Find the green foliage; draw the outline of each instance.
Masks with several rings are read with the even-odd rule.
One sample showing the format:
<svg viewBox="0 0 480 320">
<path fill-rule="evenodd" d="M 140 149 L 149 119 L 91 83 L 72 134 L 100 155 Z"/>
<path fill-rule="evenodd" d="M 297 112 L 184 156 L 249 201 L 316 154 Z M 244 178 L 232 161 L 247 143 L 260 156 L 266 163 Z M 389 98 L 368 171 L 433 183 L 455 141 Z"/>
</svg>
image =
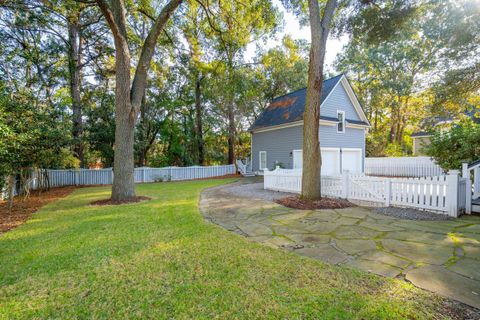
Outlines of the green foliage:
<svg viewBox="0 0 480 320">
<path fill-rule="evenodd" d="M 472 95 L 478 96 L 478 72 L 474 72 L 478 58 L 479 38 L 476 26 L 480 20 L 480 10 L 471 6 L 471 1 L 458 2 L 445 0 L 410 2 L 386 1 L 380 6 L 370 6 L 361 11 L 349 21 L 353 36 L 336 63 L 337 70 L 347 72 L 372 125 L 367 142 L 368 153 L 377 156 L 394 155 L 406 155 L 411 153 L 411 141 L 407 138 L 410 133 L 418 131 L 426 118 L 443 115 L 451 108 L 458 112 L 472 102 Z M 395 12 L 399 13 L 403 12 L 402 5 L 407 12 L 403 16 L 392 16 L 393 20 L 407 18 L 408 23 L 400 25 L 396 23 L 386 25 L 384 31 L 377 28 L 378 23 Z M 457 106 L 452 106 L 444 102 L 453 100 L 452 91 L 456 99 Z M 385 8 L 385 18 L 374 13 Z M 385 38 L 384 32 L 391 34 Z M 433 82 L 434 78 L 443 80 Z M 380 31 L 372 33 L 370 29 Z M 376 41 L 384 37 L 384 41 Z"/>
<path fill-rule="evenodd" d="M 94 164 L 99 158 L 105 167 L 111 167 L 113 164 L 114 152 L 113 148 L 115 139 L 114 99 L 113 95 L 105 92 L 96 92 L 100 101 L 99 105 L 94 104 L 86 112 L 87 120 L 85 124 L 85 139 L 89 148 L 86 156 L 88 164 Z"/>
<path fill-rule="evenodd" d="M 439 129 L 434 132 L 429 145 L 425 146 L 425 152 L 434 158 L 436 163 L 440 165 L 444 170 L 457 169 L 461 169 L 462 163 L 466 162 L 469 163 L 480 159 L 480 125 L 470 121 L 466 121 L 454 126 L 450 130 Z"/>
<path fill-rule="evenodd" d="M 401 145 L 397 143 L 392 143 L 387 145 L 384 152 L 386 157 L 400 157 L 405 155 L 405 152 Z"/>
<path fill-rule="evenodd" d="M 200 103 L 205 164 L 224 164 L 228 158 L 228 136 L 233 130 L 236 157 L 248 157 L 250 150 L 249 134 L 246 130 L 274 97 L 299 89 L 306 85 L 309 43 L 285 36 L 277 46 L 264 48 L 264 43 L 271 40 L 282 23 L 281 14 L 272 1 L 260 0 L 243 2 L 230 0 L 221 2 L 186 2 L 165 29 L 151 63 L 145 98 L 135 132 L 135 157 L 137 165 L 190 165 L 199 163 L 199 140 L 196 124 L 195 96 L 196 84 L 200 84 Z M 33 1 L 9 1 L 0 12 L 0 74 L 3 98 L 18 105 L 8 110 L 18 119 L 25 117 L 33 121 L 13 126 L 2 123 L 1 158 L 6 159 L 21 155 L 22 161 L 5 161 L 0 167 L 12 163 L 22 166 L 23 157 L 27 157 L 37 164 L 53 167 L 77 167 L 69 152 L 79 140 L 83 145 L 87 165 L 100 162 L 107 167 L 113 164 L 114 132 L 114 51 L 111 37 L 96 6 L 76 1 Z M 334 35 L 348 33 L 350 41 L 336 63 L 337 72 L 346 72 L 351 81 L 372 125 L 367 138 L 367 156 L 406 155 L 411 153 L 411 142 L 407 136 L 417 130 L 425 118 L 448 112 L 453 114 L 479 104 L 478 88 L 480 7 L 470 0 L 414 1 L 386 0 L 382 1 L 340 1 L 334 21 Z M 72 103 L 70 76 L 73 61 L 69 58 L 68 23 L 80 22 L 83 47 L 81 58 L 81 99 L 83 130 L 80 139 L 72 140 Z M 148 15 L 158 14 L 159 3 L 148 1 L 126 1 L 128 16 L 128 32 L 133 61 L 137 61 L 140 47 L 152 22 Z M 306 23 L 306 0 L 284 0 L 284 4 Z M 36 149 L 34 154 L 23 153 L 17 145 L 34 141 Z M 55 141 L 50 144 L 26 137 L 31 135 Z M 52 131 L 45 117 L 54 121 L 59 132 Z M 246 56 L 247 48 L 256 45 L 257 49 L 253 56 Z M 231 127 L 228 115 L 232 110 L 234 114 Z"/>
</svg>

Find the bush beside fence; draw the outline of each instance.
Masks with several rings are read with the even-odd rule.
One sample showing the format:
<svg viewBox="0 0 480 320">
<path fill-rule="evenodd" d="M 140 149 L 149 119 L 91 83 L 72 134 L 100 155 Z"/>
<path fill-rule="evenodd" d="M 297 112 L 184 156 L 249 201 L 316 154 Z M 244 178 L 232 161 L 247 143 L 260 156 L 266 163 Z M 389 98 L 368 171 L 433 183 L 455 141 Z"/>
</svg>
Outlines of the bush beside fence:
<svg viewBox="0 0 480 320">
<path fill-rule="evenodd" d="M 409 207 L 432 211 L 456 217 L 461 213 L 465 211 L 467 186 L 465 178 L 460 178 L 458 171 L 452 170 L 449 175 L 420 178 L 400 178 L 376 177 L 344 173 L 340 176 L 321 176 L 322 194 L 326 196 L 372 202 L 387 206 Z M 271 190 L 296 193 L 300 193 L 302 170 L 275 169 L 277 170 L 264 172 L 264 188 Z"/>
<path fill-rule="evenodd" d="M 365 158 L 365 174 L 369 175 L 382 176 L 409 177 L 417 177 L 438 176 L 444 174 L 444 170 L 439 166 L 429 157 L 373 157 L 369 158 Z"/>
</svg>

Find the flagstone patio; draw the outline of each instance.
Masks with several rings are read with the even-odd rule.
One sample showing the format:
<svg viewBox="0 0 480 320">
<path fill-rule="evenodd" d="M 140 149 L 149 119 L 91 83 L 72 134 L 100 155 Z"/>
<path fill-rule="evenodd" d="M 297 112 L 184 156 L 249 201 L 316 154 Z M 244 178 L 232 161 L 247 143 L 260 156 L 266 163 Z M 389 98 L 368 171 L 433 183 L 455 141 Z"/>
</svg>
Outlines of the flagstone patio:
<svg viewBox="0 0 480 320">
<path fill-rule="evenodd" d="M 272 198 L 285 196 L 279 193 L 257 198 L 250 184 L 237 183 L 205 190 L 202 194 L 200 204 L 201 210 L 206 219 L 229 230 L 270 246 L 287 250 L 332 264 L 340 264 L 360 269 L 383 276 L 404 278 L 419 287 L 432 291 L 480 309 L 480 216 L 463 216 L 457 220 L 439 221 L 423 221 L 405 220 L 378 214 L 367 208 L 357 207 L 343 209 L 306 211 L 287 208 L 272 202 Z"/>
</svg>

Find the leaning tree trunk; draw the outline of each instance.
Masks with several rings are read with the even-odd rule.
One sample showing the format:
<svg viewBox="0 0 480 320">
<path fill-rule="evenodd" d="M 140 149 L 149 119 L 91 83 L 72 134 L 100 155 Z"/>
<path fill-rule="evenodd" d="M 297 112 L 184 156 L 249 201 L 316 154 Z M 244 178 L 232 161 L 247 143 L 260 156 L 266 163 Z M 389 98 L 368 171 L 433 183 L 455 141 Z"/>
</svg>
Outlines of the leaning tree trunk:
<svg viewBox="0 0 480 320">
<path fill-rule="evenodd" d="M 326 49 L 326 42 L 328 35 L 330 22 L 336 6 L 336 0 L 328 0 L 322 18 L 320 18 L 320 13 L 318 1 L 314 0 L 308 0 L 311 35 L 311 43 L 308 75 L 307 92 L 304 116 L 303 147 L 303 161 L 302 190 L 301 197 L 310 200 L 315 200 L 321 198 L 321 157 L 320 152 L 319 129 L 321 95 L 323 80 L 323 74 L 324 60 Z"/>
</svg>

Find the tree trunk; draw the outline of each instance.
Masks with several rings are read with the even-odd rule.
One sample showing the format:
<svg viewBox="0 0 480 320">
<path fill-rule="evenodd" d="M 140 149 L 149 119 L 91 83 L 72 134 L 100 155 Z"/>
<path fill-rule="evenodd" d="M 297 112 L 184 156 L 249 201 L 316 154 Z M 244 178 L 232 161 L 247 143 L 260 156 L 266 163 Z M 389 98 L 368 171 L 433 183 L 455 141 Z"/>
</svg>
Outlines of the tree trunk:
<svg viewBox="0 0 480 320">
<path fill-rule="evenodd" d="M 204 152 L 203 129 L 203 124 L 202 113 L 203 113 L 201 101 L 201 77 L 197 74 L 195 86 L 195 118 L 196 123 L 195 128 L 195 132 L 198 156 L 198 161 L 199 165 L 204 165 Z"/>
<path fill-rule="evenodd" d="M 235 125 L 234 110 L 233 103 L 228 104 L 228 111 L 227 109 L 228 117 L 228 164 L 233 164 L 235 161 L 235 154 L 234 150 L 235 146 Z"/>
<path fill-rule="evenodd" d="M 321 198 L 321 182 L 320 178 L 321 170 L 321 160 L 319 134 L 319 128 L 321 96 L 323 77 L 324 60 L 326 49 L 326 43 L 329 32 L 330 24 L 336 5 L 336 0 L 328 0 L 322 18 L 320 18 L 320 11 L 318 1 L 314 0 L 308 0 L 311 35 L 311 43 L 308 75 L 307 92 L 304 115 L 303 148 L 303 160 L 302 191 L 301 196 L 303 199 L 314 200 Z"/>
<path fill-rule="evenodd" d="M 132 83 L 130 72 L 131 67 L 130 54 L 128 46 L 126 8 L 123 0 L 108 1 L 104 0 L 96 0 L 97 4 L 102 12 L 112 32 L 115 44 L 116 53 L 115 66 L 116 77 L 115 96 L 115 108 L 116 114 L 115 118 L 116 128 L 115 132 L 114 167 L 114 177 L 112 189 L 112 200 L 130 201 L 135 197 L 134 172 L 134 134 L 136 114 L 140 108 L 147 84 L 147 75 L 158 39 L 170 17 L 183 0 L 170 0 L 163 8 L 153 24 L 143 44 Z"/>
<path fill-rule="evenodd" d="M 14 199 L 14 192 L 16 179 L 15 181 L 15 174 L 14 176 L 13 174 L 8 176 L 8 202 L 7 204 L 9 212 L 10 212 L 13 207 Z"/>
<path fill-rule="evenodd" d="M 115 111 L 116 115 L 115 120 L 116 125 L 115 132 L 114 163 L 114 177 L 112 189 L 112 200 L 130 200 L 135 197 L 134 174 L 134 153 L 133 151 L 134 145 L 135 110 L 132 106 L 130 96 L 131 81 L 130 70 L 130 54 L 126 42 L 116 40 L 116 53 L 115 68 L 116 72 L 115 103 Z"/>
<path fill-rule="evenodd" d="M 82 116 L 81 93 L 81 63 L 83 40 L 80 34 L 79 17 L 79 12 L 74 16 L 68 18 L 69 62 L 70 90 L 72 101 L 72 121 L 73 123 L 72 134 L 74 141 L 73 151 L 80 162 L 80 167 L 85 167 L 84 158 L 84 151 L 82 138 L 83 132 Z"/>
<path fill-rule="evenodd" d="M 140 111 L 140 124 L 138 132 L 138 138 L 140 145 L 138 149 L 138 160 L 137 164 L 141 167 L 145 166 L 146 160 L 146 152 L 148 136 L 148 131 L 147 114 L 145 96 L 144 97 L 141 104 Z"/>
</svg>

